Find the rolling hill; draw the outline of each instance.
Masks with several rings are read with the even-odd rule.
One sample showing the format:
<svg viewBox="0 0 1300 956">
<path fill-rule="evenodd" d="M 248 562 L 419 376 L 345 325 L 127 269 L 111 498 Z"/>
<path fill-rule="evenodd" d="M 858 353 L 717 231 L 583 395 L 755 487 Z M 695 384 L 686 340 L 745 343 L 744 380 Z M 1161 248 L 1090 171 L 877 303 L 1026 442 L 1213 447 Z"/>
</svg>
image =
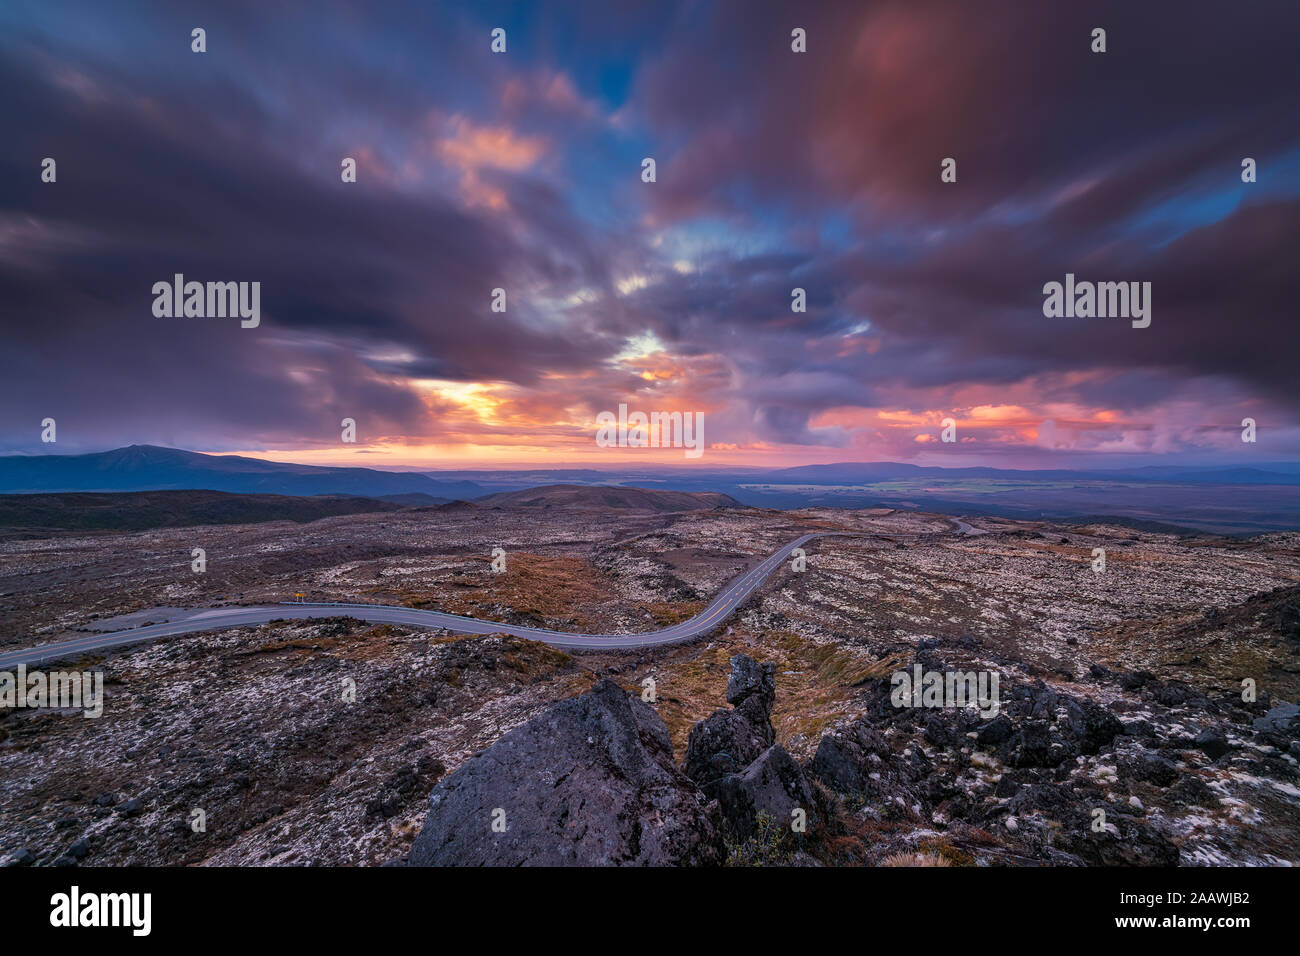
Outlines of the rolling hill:
<svg viewBox="0 0 1300 956">
<path fill-rule="evenodd" d="M 0 537 L 11 538 L 39 537 L 58 532 L 123 532 L 159 528 L 252 523 L 285 520 L 303 523 L 331 516 L 404 510 L 401 504 L 354 496 L 297 497 L 274 495 L 246 495 L 201 491 L 93 492 L 17 495 L 0 495 Z"/>
<path fill-rule="evenodd" d="M 666 512 L 745 507 L 729 495 L 711 492 L 685 492 L 625 487 L 558 484 L 535 488 L 494 494 L 478 499 L 475 503 L 482 507 L 528 508 L 579 510 L 636 510 L 656 512 Z"/>
</svg>

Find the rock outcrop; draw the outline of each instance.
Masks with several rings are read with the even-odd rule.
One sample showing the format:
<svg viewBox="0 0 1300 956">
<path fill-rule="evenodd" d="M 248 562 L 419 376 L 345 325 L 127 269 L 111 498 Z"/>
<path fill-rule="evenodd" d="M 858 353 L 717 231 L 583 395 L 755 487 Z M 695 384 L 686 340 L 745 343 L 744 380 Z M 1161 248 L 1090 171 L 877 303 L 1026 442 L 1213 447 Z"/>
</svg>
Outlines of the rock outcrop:
<svg viewBox="0 0 1300 956">
<path fill-rule="evenodd" d="M 770 663 L 760 663 L 742 654 L 732 656 L 726 698 L 734 709 L 717 711 L 693 727 L 688 742 L 684 772 L 699 784 L 704 793 L 719 802 L 729 839 L 735 843 L 750 837 L 758 828 L 761 815 L 782 830 L 791 827 L 794 809 L 803 810 L 801 834 L 820 822 L 814 791 L 802 768 L 776 741 L 770 717 L 775 700 L 775 666 Z"/>
<path fill-rule="evenodd" d="M 775 701 L 775 665 L 771 663 L 759 663 L 744 655 L 735 655 L 730 660 L 731 668 L 726 695 L 727 702 L 733 705 L 739 713 L 757 727 L 762 728 L 770 739 L 773 733 L 770 721 L 771 712 Z"/>
<path fill-rule="evenodd" d="M 717 781 L 729 774 L 741 772 L 771 745 L 771 738 L 735 710 L 719 710 L 694 726 L 689 735 L 684 768 L 684 772 L 706 792 L 712 792 Z"/>
<path fill-rule="evenodd" d="M 604 679 L 588 693 L 561 702 L 506 735 L 442 780 L 433 791 L 427 816 L 409 856 L 410 865 L 709 865 L 722 863 L 724 852 L 719 812 L 675 766 L 668 729 L 654 709 Z"/>
<path fill-rule="evenodd" d="M 606 680 L 585 695 L 562 702 L 506 736 L 438 784 L 410 859 L 413 864 L 733 864 L 788 865 L 932 858 L 957 866 L 982 861 L 1060 865 L 1171 866 L 1185 861 L 1167 815 L 1221 806 L 1222 772 L 1229 764 L 1253 775 L 1291 781 L 1298 775 L 1285 757 L 1298 723 L 1292 706 L 1208 701 L 1204 694 L 1142 674 L 1089 673 L 1095 682 L 1131 685 L 1134 699 L 1112 699 L 1106 704 L 1036 678 L 1003 680 L 1002 707 L 991 719 L 972 708 L 900 708 L 894 704 L 887 678 L 862 683 L 858 716 L 824 735 L 806 767 L 776 742 L 771 716 L 775 700 L 775 667 L 740 654 L 731 658 L 725 707 L 691 728 L 683 770 L 675 769 L 667 730 L 655 711 Z M 1250 719 L 1254 736 L 1272 748 L 1243 758 Z M 494 815 L 504 814 L 505 831 L 493 829 Z"/>
<path fill-rule="evenodd" d="M 728 840 L 734 845 L 754 834 L 764 816 L 781 830 L 802 833 L 819 824 L 822 816 L 813 787 L 799 764 L 774 740 L 771 713 L 775 698 L 774 666 L 739 655 L 732 658 L 726 698 L 733 709 L 719 710 L 691 729 L 684 772 L 676 769 L 667 728 L 654 710 L 606 679 L 588 693 L 560 703 L 506 735 L 439 783 L 430 796 L 430 809 L 409 856 L 410 865 L 705 865 L 723 862 Z"/>
<path fill-rule="evenodd" d="M 870 723 L 864 720 L 855 722 L 842 730 L 825 735 L 820 742 L 810 766 L 811 773 L 832 789 L 845 794 L 861 794 L 868 790 L 870 774 L 877 772 L 885 757 L 890 756 L 890 749 L 880 734 L 873 729 Z"/>
<path fill-rule="evenodd" d="M 775 668 L 773 664 L 759 664 L 743 654 L 731 657 L 731 667 L 726 696 L 734 709 L 717 711 L 693 727 L 689 736 L 683 771 L 711 796 L 717 796 L 717 782 L 728 775 L 742 772 L 776 741 L 770 717 L 775 698 Z"/>
</svg>

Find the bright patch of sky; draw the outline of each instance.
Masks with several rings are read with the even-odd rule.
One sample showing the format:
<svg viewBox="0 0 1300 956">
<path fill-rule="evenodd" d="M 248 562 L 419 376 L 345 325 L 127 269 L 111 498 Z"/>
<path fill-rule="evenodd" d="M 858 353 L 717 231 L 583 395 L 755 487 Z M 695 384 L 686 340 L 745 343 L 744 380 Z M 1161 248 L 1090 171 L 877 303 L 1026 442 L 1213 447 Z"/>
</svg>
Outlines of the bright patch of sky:
<svg viewBox="0 0 1300 956">
<path fill-rule="evenodd" d="M 627 339 L 624 349 L 613 357 L 612 362 L 623 362 L 645 357 L 665 350 L 665 346 L 652 331 L 648 330 L 641 334 Z"/>
<path fill-rule="evenodd" d="M 649 281 L 645 275 L 641 274 L 633 274 L 616 280 L 616 287 L 620 295 L 627 296 L 639 290 L 647 287 Z"/>
<path fill-rule="evenodd" d="M 687 263 L 693 266 L 692 271 L 698 270 L 710 260 L 719 256 L 726 258 L 740 258 L 789 250 L 789 241 L 786 228 L 756 224 L 741 227 L 721 219 L 704 217 L 675 225 L 656 234 L 652 244 L 665 260 L 674 264 Z"/>
</svg>

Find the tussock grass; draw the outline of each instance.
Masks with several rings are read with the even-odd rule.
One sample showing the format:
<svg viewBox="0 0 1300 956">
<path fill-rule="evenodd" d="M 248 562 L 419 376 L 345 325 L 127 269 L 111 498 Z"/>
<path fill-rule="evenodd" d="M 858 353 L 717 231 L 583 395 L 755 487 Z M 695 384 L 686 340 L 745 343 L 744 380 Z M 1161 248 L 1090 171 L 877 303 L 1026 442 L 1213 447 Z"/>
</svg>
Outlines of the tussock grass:
<svg viewBox="0 0 1300 956">
<path fill-rule="evenodd" d="M 918 843 L 918 849 L 921 854 L 940 858 L 946 862 L 942 864 L 922 864 L 929 865 L 975 866 L 975 858 L 970 854 L 958 848 L 948 841 L 941 838 L 932 838 Z"/>
<path fill-rule="evenodd" d="M 642 610 L 646 612 L 658 627 L 670 626 L 686 620 L 699 613 L 707 605 L 702 600 L 692 602 L 662 602 L 646 603 L 641 605 Z"/>
<path fill-rule="evenodd" d="M 954 865 L 943 857 L 935 854 L 923 853 L 895 853 L 887 856 L 880 861 L 878 865 L 884 867 L 946 867 Z"/>
<path fill-rule="evenodd" d="M 493 574 L 488 558 L 477 559 L 473 570 L 425 589 L 407 587 L 399 589 L 381 588 L 374 591 L 408 607 L 438 610 L 505 623 L 508 618 L 497 609 L 509 608 L 513 619 L 523 618 L 542 624 L 553 621 L 565 621 L 580 629 L 591 627 L 591 609 L 609 600 L 616 590 L 601 572 L 582 559 L 518 553 L 508 555 L 505 574 Z"/>
</svg>

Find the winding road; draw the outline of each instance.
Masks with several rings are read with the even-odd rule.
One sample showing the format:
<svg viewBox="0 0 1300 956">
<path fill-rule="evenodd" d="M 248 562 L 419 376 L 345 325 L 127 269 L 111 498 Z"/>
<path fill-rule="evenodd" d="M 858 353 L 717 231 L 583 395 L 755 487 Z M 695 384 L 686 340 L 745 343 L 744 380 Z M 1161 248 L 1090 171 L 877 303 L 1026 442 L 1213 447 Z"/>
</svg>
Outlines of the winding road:
<svg viewBox="0 0 1300 956">
<path fill-rule="evenodd" d="M 636 649 L 688 641 L 713 631 L 739 607 L 795 549 L 816 538 L 845 536 L 856 537 L 920 537 L 929 535 L 840 531 L 809 533 L 795 539 L 728 583 L 706 608 L 689 619 L 659 630 L 637 634 L 582 634 L 494 622 L 437 611 L 385 605 L 340 603 L 290 603 L 260 606 L 236 606 L 193 610 L 178 619 L 126 630 L 84 636 L 30 648 L 0 653 L 0 670 L 55 660 L 183 634 L 266 623 L 278 619 L 302 619 L 347 616 L 373 623 L 387 623 L 446 629 L 459 634 L 487 634 L 504 633 L 540 641 L 561 649 Z M 953 518 L 957 534 L 979 534 L 983 532 Z"/>
</svg>

